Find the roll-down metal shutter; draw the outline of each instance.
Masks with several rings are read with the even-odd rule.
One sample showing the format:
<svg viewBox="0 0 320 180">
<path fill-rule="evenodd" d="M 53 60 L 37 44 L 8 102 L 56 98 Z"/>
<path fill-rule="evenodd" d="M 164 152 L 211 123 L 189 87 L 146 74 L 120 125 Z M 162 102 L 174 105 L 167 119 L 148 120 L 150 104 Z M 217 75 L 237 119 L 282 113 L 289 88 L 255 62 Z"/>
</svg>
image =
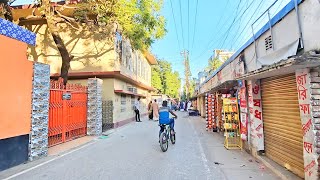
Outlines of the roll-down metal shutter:
<svg viewBox="0 0 320 180">
<path fill-rule="evenodd" d="M 296 84 L 295 74 L 291 74 L 285 76 L 275 77 L 263 79 L 261 82 L 262 92 L 262 102 L 264 126 L 265 144 L 265 150 L 266 156 L 303 178 L 304 176 L 303 145 L 303 135 L 301 125 L 299 106 Z"/>
</svg>

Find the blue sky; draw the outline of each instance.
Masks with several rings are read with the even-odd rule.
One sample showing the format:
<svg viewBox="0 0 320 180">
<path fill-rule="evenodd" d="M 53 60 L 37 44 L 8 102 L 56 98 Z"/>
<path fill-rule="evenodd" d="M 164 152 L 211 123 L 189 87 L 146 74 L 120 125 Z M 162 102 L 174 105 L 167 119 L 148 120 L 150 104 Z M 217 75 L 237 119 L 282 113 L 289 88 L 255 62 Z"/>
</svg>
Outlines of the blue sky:
<svg viewBox="0 0 320 180">
<path fill-rule="evenodd" d="M 172 63 L 173 69 L 179 72 L 182 78 L 184 70 L 182 57 L 179 53 L 184 49 L 189 50 L 190 58 L 190 67 L 193 77 L 197 77 L 197 73 L 205 68 L 209 58 L 213 53 L 213 49 L 224 49 L 236 51 L 252 36 L 251 24 L 272 4 L 276 2 L 270 10 L 271 17 L 284 7 L 290 0 L 203 0 L 198 0 L 196 22 L 196 27 L 195 24 L 196 5 L 197 0 L 171 0 L 172 4 L 172 10 L 170 0 L 164 0 L 164 5 L 162 13 L 167 20 L 167 27 L 168 33 L 164 38 L 155 42 L 152 47 L 152 52 L 160 59 L 165 59 Z M 267 14 L 264 14 L 253 26 L 255 33 L 267 22 L 268 18 Z M 189 3 L 189 20 L 188 17 L 188 1 Z M 181 15 L 180 12 L 180 1 L 181 3 Z M 175 29 L 176 22 L 177 34 Z M 193 37 L 195 28 L 195 36 Z M 194 45 L 192 42 L 194 37 Z M 175 23 L 173 17 L 174 13 Z M 177 40 L 177 35 L 179 40 Z"/>
<path fill-rule="evenodd" d="M 164 6 L 162 10 L 162 14 L 167 20 L 167 24 L 166 28 L 168 31 L 164 38 L 155 42 L 152 46 L 152 52 L 159 59 L 164 59 L 172 63 L 173 69 L 179 72 L 182 78 L 184 70 L 182 57 L 179 53 L 184 49 L 189 51 L 190 57 L 190 67 L 193 77 L 197 77 L 197 73 L 205 68 L 210 57 L 213 53 L 213 49 L 223 49 L 235 51 L 241 47 L 252 35 L 251 25 L 271 4 L 275 3 L 270 10 L 271 17 L 273 16 L 287 4 L 290 0 L 198 0 L 198 7 L 197 0 L 164 0 Z M 252 27 L 256 33 L 267 21 L 269 17 L 265 13 Z M 31 4 L 34 0 L 17 0 L 11 5 Z M 180 3 L 181 5 L 181 14 L 180 11 Z M 174 24 L 173 13 L 175 18 Z M 189 4 L 189 12 L 188 9 L 188 2 Z M 197 8 L 197 17 L 196 15 Z"/>
</svg>

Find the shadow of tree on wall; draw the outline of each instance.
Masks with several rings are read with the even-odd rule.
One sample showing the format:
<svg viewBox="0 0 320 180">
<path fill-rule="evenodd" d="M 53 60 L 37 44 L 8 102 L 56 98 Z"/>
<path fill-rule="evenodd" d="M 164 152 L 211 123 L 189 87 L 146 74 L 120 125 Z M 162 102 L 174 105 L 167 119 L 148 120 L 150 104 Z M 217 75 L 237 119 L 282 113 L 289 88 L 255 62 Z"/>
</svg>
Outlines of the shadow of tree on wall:
<svg viewBox="0 0 320 180">
<path fill-rule="evenodd" d="M 78 62 L 82 64 L 82 68 L 73 69 L 72 64 L 70 70 L 74 72 L 82 71 L 86 68 L 90 67 L 96 71 L 102 70 L 109 66 L 111 68 L 115 66 L 116 55 L 107 55 L 108 53 L 112 53 L 114 50 L 114 35 L 111 28 L 105 28 L 94 26 L 84 26 L 78 30 L 71 28 L 65 24 L 59 24 L 60 28 L 60 33 L 68 50 L 70 54 L 73 58 L 71 62 Z M 58 65 L 55 70 L 56 72 L 60 72 L 61 62 L 61 57 L 57 48 L 50 34 L 46 25 L 36 25 L 30 26 L 27 25 L 26 27 L 37 34 L 37 38 L 40 38 L 41 42 L 37 41 L 36 47 L 29 47 L 29 58 L 33 59 L 34 61 L 38 61 L 49 64 L 53 63 Z"/>
</svg>

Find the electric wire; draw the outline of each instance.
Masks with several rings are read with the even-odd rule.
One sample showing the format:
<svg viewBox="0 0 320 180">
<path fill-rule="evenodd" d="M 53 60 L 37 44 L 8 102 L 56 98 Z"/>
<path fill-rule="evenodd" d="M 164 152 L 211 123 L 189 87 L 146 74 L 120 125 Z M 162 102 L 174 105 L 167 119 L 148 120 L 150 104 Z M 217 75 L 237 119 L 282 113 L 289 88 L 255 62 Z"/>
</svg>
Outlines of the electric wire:
<svg viewBox="0 0 320 180">
<path fill-rule="evenodd" d="M 182 21 L 183 23 L 182 18 L 182 13 L 181 0 L 179 0 L 180 12 L 180 20 L 182 35 L 183 45 L 183 49 L 185 49 L 184 38 L 183 25 Z"/>
<path fill-rule="evenodd" d="M 198 5 L 198 0 L 196 2 L 196 9 L 195 16 L 194 27 L 193 36 L 192 40 L 193 38 L 192 43 L 192 48 L 193 50 L 195 37 L 196 31 L 197 19 Z"/>
<path fill-rule="evenodd" d="M 170 0 L 171 8 L 174 22 L 176 35 L 177 41 L 178 41 L 179 49 L 180 51 L 181 48 L 179 39 L 177 27 L 175 19 L 175 17 L 172 4 L 172 0 Z"/>
</svg>

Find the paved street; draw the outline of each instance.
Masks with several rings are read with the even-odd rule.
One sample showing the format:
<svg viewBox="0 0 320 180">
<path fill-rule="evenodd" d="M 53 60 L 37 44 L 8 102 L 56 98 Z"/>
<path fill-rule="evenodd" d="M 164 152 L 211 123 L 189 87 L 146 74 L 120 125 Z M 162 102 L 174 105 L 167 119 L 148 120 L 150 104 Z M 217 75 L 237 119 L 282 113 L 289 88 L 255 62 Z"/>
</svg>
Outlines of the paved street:
<svg viewBox="0 0 320 180">
<path fill-rule="evenodd" d="M 168 179 L 188 179 L 192 180 L 197 179 L 201 180 L 204 179 L 226 179 L 235 180 L 250 179 L 269 180 L 278 178 L 262 165 L 246 153 L 238 150 L 226 150 L 223 146 L 223 137 L 219 134 L 205 131 L 205 120 L 198 117 L 186 117 L 187 113 L 178 112 L 179 117 L 176 121 L 177 141 L 175 145 L 170 144 L 167 152 L 163 153 L 160 149 L 158 142 L 158 129 L 157 122 L 149 121 L 146 119 L 141 123 L 132 123 L 117 130 L 107 138 L 98 139 L 80 149 L 59 157 L 49 158 L 49 163 L 41 164 L 24 173 L 23 169 L 28 169 L 20 167 L 21 174 L 12 179 L 35 180 L 43 180 L 47 179 L 62 180 L 76 180 L 115 179 L 119 180 L 126 179 L 144 179 L 148 180 L 155 179 L 163 180 Z M 0 174 L 0 179 L 5 177 L 6 171 Z M 38 164 L 44 162 L 40 160 Z"/>
</svg>

